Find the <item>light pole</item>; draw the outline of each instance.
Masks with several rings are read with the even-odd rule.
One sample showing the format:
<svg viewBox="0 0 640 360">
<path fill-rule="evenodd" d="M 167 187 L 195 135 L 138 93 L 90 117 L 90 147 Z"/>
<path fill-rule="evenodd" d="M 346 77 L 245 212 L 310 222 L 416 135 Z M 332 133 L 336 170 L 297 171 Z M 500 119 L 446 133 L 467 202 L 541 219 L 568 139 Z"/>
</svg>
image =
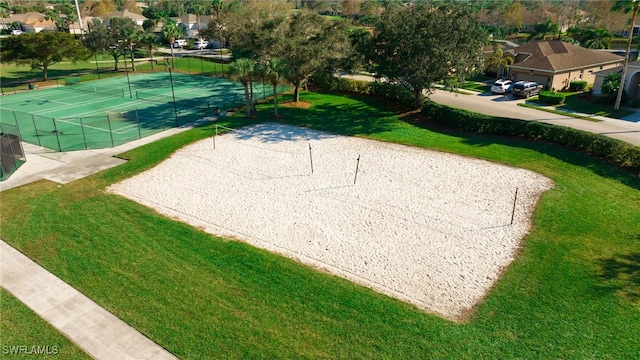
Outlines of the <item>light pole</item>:
<svg viewBox="0 0 640 360">
<path fill-rule="evenodd" d="M 165 59 L 165 63 L 169 71 L 170 77 L 170 81 L 171 85 L 173 102 L 175 118 L 175 123 L 176 127 L 179 126 L 178 122 L 178 118 L 176 102 L 175 95 L 173 80 L 172 75 L 172 64 Z"/>
</svg>

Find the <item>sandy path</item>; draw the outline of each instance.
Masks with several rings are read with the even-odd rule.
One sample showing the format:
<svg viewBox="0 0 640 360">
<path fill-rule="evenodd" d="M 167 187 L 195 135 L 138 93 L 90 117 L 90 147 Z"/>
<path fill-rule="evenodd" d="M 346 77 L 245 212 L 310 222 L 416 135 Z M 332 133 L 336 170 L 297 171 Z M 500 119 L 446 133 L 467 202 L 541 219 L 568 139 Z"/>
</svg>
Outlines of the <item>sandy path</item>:
<svg viewBox="0 0 640 360">
<path fill-rule="evenodd" d="M 414 304 L 424 310 L 451 319 L 459 319 L 479 301 L 500 276 L 502 269 L 512 261 L 521 240 L 529 231 L 531 215 L 541 193 L 553 186 L 550 180 L 532 172 L 465 157 L 411 147 L 331 134 L 278 124 L 263 124 L 215 137 L 205 140 L 187 146 L 153 169 L 113 186 L 110 190 L 217 235 L 235 237 L 253 245 L 293 258 Z M 514 223 L 510 225 L 516 187 L 518 192 Z"/>
</svg>

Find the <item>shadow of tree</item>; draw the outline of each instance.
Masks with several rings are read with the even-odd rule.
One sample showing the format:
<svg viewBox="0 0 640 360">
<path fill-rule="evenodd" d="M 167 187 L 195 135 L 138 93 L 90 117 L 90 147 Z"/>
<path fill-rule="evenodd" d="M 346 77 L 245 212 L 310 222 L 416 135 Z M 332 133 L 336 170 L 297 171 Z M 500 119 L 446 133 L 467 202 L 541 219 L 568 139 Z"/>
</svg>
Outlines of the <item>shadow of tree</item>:
<svg viewBox="0 0 640 360">
<path fill-rule="evenodd" d="M 381 104 L 379 99 L 364 96 L 339 94 L 326 94 L 304 93 L 302 101 L 309 101 L 312 105 L 311 109 L 288 107 L 279 107 L 278 111 L 281 117 L 274 121 L 292 125 L 311 128 L 322 131 L 349 136 L 374 134 L 391 130 L 397 121 L 396 113 Z M 263 121 L 273 121 L 273 104 L 264 104 L 257 117 Z M 279 99 L 280 102 L 291 100 L 288 93 Z"/>
<path fill-rule="evenodd" d="M 609 258 L 601 260 L 598 262 L 599 272 L 598 277 L 600 281 L 600 286 L 602 289 L 617 293 L 626 299 L 640 306 L 640 252 L 632 252 L 627 254 L 617 254 Z M 635 240 L 640 242 L 640 235 L 637 235 Z"/>
</svg>

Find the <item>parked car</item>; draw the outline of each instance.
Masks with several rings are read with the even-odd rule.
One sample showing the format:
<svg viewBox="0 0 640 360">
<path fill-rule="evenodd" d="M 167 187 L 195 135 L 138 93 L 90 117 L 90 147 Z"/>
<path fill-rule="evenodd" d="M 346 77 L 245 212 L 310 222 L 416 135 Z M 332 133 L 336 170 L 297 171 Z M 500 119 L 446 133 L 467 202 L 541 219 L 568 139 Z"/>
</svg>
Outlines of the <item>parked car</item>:
<svg viewBox="0 0 640 360">
<path fill-rule="evenodd" d="M 193 49 L 199 50 L 204 49 L 210 44 L 206 41 L 201 39 L 194 41 L 193 45 Z"/>
<path fill-rule="evenodd" d="M 503 94 L 509 92 L 511 88 L 512 81 L 507 79 L 508 80 L 499 79 L 501 80 L 497 80 L 492 84 L 491 88 L 491 92 L 494 93 L 499 94 Z"/>
<path fill-rule="evenodd" d="M 176 39 L 173 44 L 173 48 L 182 48 L 185 44 L 186 46 L 187 40 L 183 39 L 182 39 Z"/>
<path fill-rule="evenodd" d="M 537 95 L 542 90 L 543 86 L 535 82 L 519 81 L 513 85 L 512 94 L 515 96 L 526 98 Z"/>
<path fill-rule="evenodd" d="M 20 35 L 22 34 L 22 30 L 16 29 L 15 29 L 11 31 L 11 35 Z"/>
</svg>

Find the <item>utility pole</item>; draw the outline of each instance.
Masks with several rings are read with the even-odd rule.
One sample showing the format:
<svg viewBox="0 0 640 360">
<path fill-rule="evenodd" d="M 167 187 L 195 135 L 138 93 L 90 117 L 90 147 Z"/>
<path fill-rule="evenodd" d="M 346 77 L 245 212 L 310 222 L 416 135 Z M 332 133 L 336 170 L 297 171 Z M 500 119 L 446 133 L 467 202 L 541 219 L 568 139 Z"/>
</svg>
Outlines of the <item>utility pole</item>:
<svg viewBox="0 0 640 360">
<path fill-rule="evenodd" d="M 638 4 L 636 0 L 632 0 L 633 4 L 633 13 L 627 40 L 627 46 L 623 66 L 620 83 L 616 99 L 614 106 L 615 111 L 619 110 L 623 91 L 624 91 L 626 73 L 630 55 L 631 46 L 635 24 L 636 19 L 638 10 Z"/>
</svg>

